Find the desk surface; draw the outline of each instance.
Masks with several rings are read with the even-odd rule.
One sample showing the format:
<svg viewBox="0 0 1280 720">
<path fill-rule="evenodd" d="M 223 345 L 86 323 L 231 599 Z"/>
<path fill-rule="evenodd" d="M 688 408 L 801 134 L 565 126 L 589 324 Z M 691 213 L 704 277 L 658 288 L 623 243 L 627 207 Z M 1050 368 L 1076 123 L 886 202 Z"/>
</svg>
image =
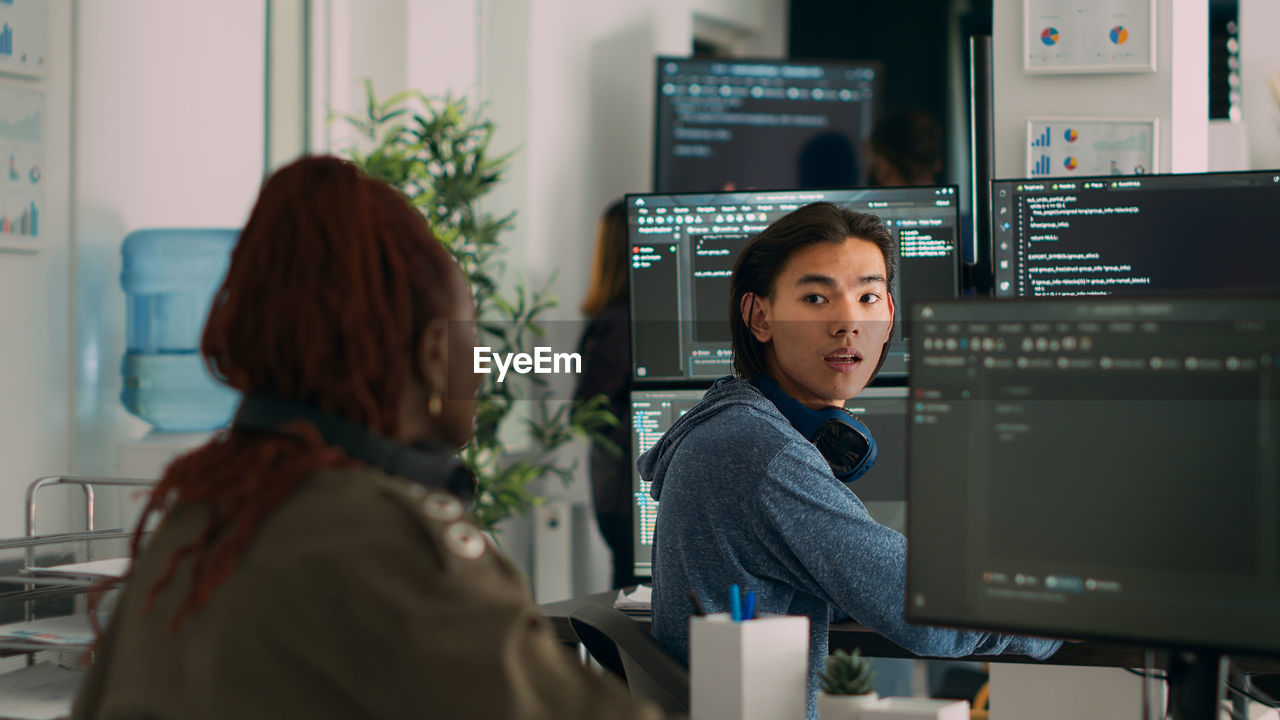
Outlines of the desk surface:
<svg viewBox="0 0 1280 720">
<path fill-rule="evenodd" d="M 1145 648 L 1140 645 L 1089 640 L 1067 643 L 1049 659 L 1041 662 L 1022 655 L 974 656 L 958 659 L 986 662 L 1005 662 L 1062 665 L 1141 668 L 1145 661 Z M 918 657 L 862 625 L 847 622 L 831 624 L 829 631 L 829 650 L 843 649 L 847 651 L 860 648 L 863 655 L 876 657 L 907 658 Z M 594 604 L 612 608 L 617 591 L 613 590 L 573 599 L 540 605 L 539 609 L 546 615 L 558 638 L 565 643 L 576 643 L 577 639 L 569 622 L 569 616 L 584 604 Z M 1280 658 L 1250 657 L 1232 655 L 1232 661 L 1244 672 L 1280 672 Z M 649 615 L 632 615 L 647 633 L 650 623 Z M 1157 665 L 1164 665 L 1159 657 L 1163 653 L 1157 653 Z"/>
</svg>

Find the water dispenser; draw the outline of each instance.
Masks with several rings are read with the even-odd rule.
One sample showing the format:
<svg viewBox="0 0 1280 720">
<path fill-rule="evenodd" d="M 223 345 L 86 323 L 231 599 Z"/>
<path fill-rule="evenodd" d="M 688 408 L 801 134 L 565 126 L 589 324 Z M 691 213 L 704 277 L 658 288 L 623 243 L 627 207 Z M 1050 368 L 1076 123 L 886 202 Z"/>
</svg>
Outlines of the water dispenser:
<svg viewBox="0 0 1280 720">
<path fill-rule="evenodd" d="M 227 425 L 239 399 L 238 393 L 215 381 L 207 371 L 198 347 L 213 295 L 225 277 L 232 248 L 238 236 L 238 229 L 196 228 L 140 229 L 126 235 L 122 247 L 123 260 L 121 282 L 126 295 L 126 327 L 127 345 L 121 368 L 123 384 L 121 399 L 126 409 L 162 432 L 201 432 Z"/>
</svg>

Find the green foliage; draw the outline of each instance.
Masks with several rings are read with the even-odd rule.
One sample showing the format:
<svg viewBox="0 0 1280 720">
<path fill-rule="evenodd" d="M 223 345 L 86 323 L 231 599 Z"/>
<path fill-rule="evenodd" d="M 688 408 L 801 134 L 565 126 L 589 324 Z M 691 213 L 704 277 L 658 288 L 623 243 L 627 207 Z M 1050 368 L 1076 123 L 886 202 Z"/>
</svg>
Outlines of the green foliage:
<svg viewBox="0 0 1280 720">
<path fill-rule="evenodd" d="M 514 152 L 494 156 L 489 152 L 495 126 L 463 98 L 431 97 L 410 89 L 379 102 L 369 81 L 365 81 L 367 105 L 363 114 L 337 116 L 366 138 L 369 149 L 349 148 L 343 153 L 367 174 L 400 189 L 426 219 L 434 234 L 459 264 L 470 283 L 477 308 L 479 341 L 499 354 L 527 351 L 533 338 L 545 336 L 538 319 L 558 302 L 545 288 L 531 291 L 518 281 L 511 297 L 504 296 L 500 289 L 505 267 L 499 257 L 503 249 L 498 236 L 513 227 L 514 211 L 498 217 L 480 209 L 479 200 L 501 182 Z M 477 398 L 476 434 L 461 455 L 478 480 L 476 515 L 481 526 L 489 530 L 506 517 L 524 513 L 542 501 L 527 486 L 538 477 L 555 476 L 568 484 L 574 468 L 545 460 L 513 460 L 507 453 L 499 431 L 514 417 L 517 399 L 535 399 L 536 414 L 522 422 L 544 458 L 554 449 L 585 433 L 598 438 L 600 429 L 618 424 L 603 395 L 571 408 L 566 402 L 553 411 L 546 401 L 546 381 L 533 374 L 498 382 L 496 372 L 484 376 Z"/>
<path fill-rule="evenodd" d="M 859 649 L 855 649 L 851 655 L 843 650 L 837 650 L 826 658 L 823 670 L 820 674 L 821 687 L 824 692 L 837 695 L 860 695 L 874 692 L 874 676 L 869 660 L 861 656 Z"/>
</svg>

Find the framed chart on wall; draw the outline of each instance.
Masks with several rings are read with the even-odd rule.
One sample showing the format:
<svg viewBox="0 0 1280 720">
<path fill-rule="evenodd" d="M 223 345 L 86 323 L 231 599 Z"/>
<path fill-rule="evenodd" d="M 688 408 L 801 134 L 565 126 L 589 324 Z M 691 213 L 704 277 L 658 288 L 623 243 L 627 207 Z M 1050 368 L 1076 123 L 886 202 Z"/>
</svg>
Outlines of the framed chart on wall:
<svg viewBox="0 0 1280 720">
<path fill-rule="evenodd" d="M 1024 70 L 1030 73 L 1111 73 L 1156 72 L 1156 0 L 1024 0 Z"/>
<path fill-rule="evenodd" d="M 35 252 L 42 246 L 40 217 L 44 202 L 43 176 L 45 95 L 40 92 L 0 85 L 0 250 Z"/>
<path fill-rule="evenodd" d="M 0 73 L 30 77 L 41 77 L 46 75 L 48 68 L 49 40 L 49 4 L 47 0 L 0 0 Z"/>
<path fill-rule="evenodd" d="M 1107 175 L 1138 175 L 1158 172 L 1158 118 L 1100 118 L 1035 117 L 1026 119 L 1027 140 L 1026 177 L 1076 177 Z"/>
</svg>

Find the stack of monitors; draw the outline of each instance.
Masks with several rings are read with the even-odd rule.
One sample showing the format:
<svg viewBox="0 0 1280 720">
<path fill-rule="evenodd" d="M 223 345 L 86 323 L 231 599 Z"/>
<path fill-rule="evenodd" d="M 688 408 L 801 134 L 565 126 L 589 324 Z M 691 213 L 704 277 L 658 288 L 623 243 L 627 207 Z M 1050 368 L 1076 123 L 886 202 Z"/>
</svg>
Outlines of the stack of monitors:
<svg viewBox="0 0 1280 720">
<path fill-rule="evenodd" d="M 992 187 L 994 299 L 915 303 L 908 312 L 914 322 L 908 441 L 908 619 L 914 622 L 1065 637 L 1128 641 L 1169 649 L 1173 717 L 1217 717 L 1218 655 L 1225 652 L 1280 654 L 1280 449 L 1280 171 L 999 180 Z"/>
<path fill-rule="evenodd" d="M 826 201 L 881 217 L 899 246 L 898 273 L 892 290 L 899 308 L 915 300 L 957 297 L 959 279 L 958 204 L 954 185 L 904 188 L 765 191 L 627 195 L 633 361 L 631 418 L 633 459 L 650 447 L 680 415 L 696 404 L 714 379 L 733 373 L 730 334 L 730 279 L 737 256 L 752 237 L 778 218 L 808 203 Z M 875 432 L 881 448 L 877 465 L 855 485 L 860 496 L 883 523 L 902 526 L 905 518 L 904 438 L 907 396 L 902 384 L 908 374 L 910 325 L 898 322 L 878 386 L 865 391 L 847 405 Z M 657 503 L 650 498 L 648 484 L 633 471 L 635 574 L 649 575 Z"/>
</svg>

